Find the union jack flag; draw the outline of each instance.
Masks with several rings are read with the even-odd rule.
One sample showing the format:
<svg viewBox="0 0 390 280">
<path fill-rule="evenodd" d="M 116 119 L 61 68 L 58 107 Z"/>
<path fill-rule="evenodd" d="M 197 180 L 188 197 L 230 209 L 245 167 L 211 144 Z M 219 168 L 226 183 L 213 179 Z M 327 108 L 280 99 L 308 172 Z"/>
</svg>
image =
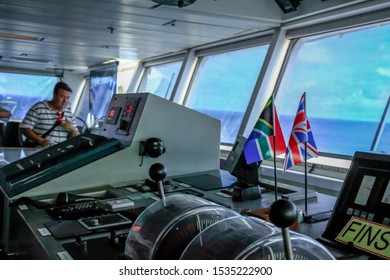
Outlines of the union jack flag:
<svg viewBox="0 0 390 280">
<path fill-rule="evenodd" d="M 305 99 L 306 93 L 303 94 L 300 100 L 297 112 L 288 144 L 284 161 L 284 171 L 285 171 L 295 165 L 305 161 L 305 152 L 307 149 L 306 159 L 314 157 L 318 157 L 318 153 L 309 121 L 306 115 L 305 108 Z"/>
</svg>

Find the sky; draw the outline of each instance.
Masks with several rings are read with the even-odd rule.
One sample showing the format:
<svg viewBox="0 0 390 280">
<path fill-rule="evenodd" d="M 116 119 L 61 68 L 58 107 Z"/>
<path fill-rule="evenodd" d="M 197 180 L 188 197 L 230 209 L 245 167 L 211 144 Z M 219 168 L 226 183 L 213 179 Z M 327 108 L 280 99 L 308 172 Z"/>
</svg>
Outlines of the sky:
<svg viewBox="0 0 390 280">
<path fill-rule="evenodd" d="M 278 111 L 282 114 L 291 115 L 295 114 L 297 104 L 293 107 L 288 101 L 287 95 L 298 104 L 301 93 L 307 91 L 307 104 L 308 112 L 314 117 L 353 120 L 364 120 L 379 121 L 390 93 L 390 25 L 347 33 L 342 35 L 323 36 L 301 44 L 293 54 L 278 93 L 277 100 L 281 100 L 278 105 Z"/>
</svg>

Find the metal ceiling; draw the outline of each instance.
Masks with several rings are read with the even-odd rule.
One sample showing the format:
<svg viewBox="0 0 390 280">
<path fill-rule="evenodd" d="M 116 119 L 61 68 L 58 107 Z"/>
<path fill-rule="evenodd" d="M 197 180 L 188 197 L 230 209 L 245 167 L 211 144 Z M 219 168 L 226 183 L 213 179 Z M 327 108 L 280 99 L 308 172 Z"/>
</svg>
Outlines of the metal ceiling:
<svg viewBox="0 0 390 280">
<path fill-rule="evenodd" d="M 60 68 L 81 73 L 88 72 L 88 67 L 108 60 L 119 59 L 140 60 L 165 54 L 177 52 L 191 47 L 205 44 L 244 34 L 257 32 L 277 27 L 287 22 L 323 11 L 367 1 L 315 0 L 303 0 L 297 11 L 285 14 L 274 0 L 197 0 L 192 4 L 181 8 L 174 6 L 161 5 L 151 0 L 0 0 L 0 68 L 22 68 L 46 70 L 56 68 Z"/>
</svg>

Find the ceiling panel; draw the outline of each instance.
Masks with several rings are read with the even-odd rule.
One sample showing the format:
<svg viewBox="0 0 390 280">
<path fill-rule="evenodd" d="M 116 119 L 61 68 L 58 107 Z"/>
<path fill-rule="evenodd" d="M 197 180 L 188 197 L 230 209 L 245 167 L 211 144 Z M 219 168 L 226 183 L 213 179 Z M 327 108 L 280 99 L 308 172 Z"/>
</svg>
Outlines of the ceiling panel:
<svg viewBox="0 0 390 280">
<path fill-rule="evenodd" d="M 0 67 L 21 67 L 43 69 L 50 67 L 73 69 L 77 71 L 87 71 L 88 67 L 109 59 L 130 59 L 139 60 L 164 54 L 181 51 L 190 47 L 206 44 L 243 34 L 277 27 L 287 20 L 291 21 L 294 15 L 285 15 L 274 0 L 198 0 L 193 4 L 184 8 L 170 6 L 158 5 L 151 0 L 0 0 L 0 33 L 19 35 L 37 36 L 44 39 L 40 41 L 31 41 L 0 37 Z M 305 9 L 311 13 L 323 7 L 328 9 L 332 1 L 310 0 L 311 4 Z M 33 59 L 47 59 L 51 63 L 38 64 L 23 62 L 12 62 L 12 57 L 21 57 Z M 302 17 L 298 10 L 296 16 Z M 361 1 L 343 1 L 347 2 L 363 2 Z"/>
</svg>

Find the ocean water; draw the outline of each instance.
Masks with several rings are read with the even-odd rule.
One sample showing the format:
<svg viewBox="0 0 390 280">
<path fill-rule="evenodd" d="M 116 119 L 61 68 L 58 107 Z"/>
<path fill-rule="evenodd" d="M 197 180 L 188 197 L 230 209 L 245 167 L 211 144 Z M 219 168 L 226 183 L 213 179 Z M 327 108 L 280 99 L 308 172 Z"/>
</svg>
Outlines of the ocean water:
<svg viewBox="0 0 390 280">
<path fill-rule="evenodd" d="M 347 155 L 352 155 L 357 151 L 369 151 L 372 145 L 378 126 L 377 122 L 343 120 L 342 120 L 315 118 L 309 118 L 313 135 L 319 152 L 323 152 Z M 377 149 L 378 152 L 383 152 L 390 153 L 390 128 L 388 125 L 384 130 Z M 279 116 L 280 121 L 286 142 L 288 140 L 291 130 L 294 117 Z"/>
<path fill-rule="evenodd" d="M 309 119 L 316 144 L 319 152 L 331 153 L 351 156 L 357 151 L 369 151 L 375 136 L 378 126 L 378 122 L 356 121 L 331 119 L 313 118 Z M 243 117 L 243 112 L 227 112 L 212 110 L 205 110 L 202 112 L 221 120 L 221 128 L 222 126 L 221 139 L 222 142 L 232 143 L 234 142 Z M 293 123 L 295 116 L 289 116 L 279 115 L 279 119 L 286 143 L 287 144 L 290 136 Z M 380 140 L 376 151 L 381 152 L 390 153 L 390 125 L 386 125 Z"/>
</svg>

